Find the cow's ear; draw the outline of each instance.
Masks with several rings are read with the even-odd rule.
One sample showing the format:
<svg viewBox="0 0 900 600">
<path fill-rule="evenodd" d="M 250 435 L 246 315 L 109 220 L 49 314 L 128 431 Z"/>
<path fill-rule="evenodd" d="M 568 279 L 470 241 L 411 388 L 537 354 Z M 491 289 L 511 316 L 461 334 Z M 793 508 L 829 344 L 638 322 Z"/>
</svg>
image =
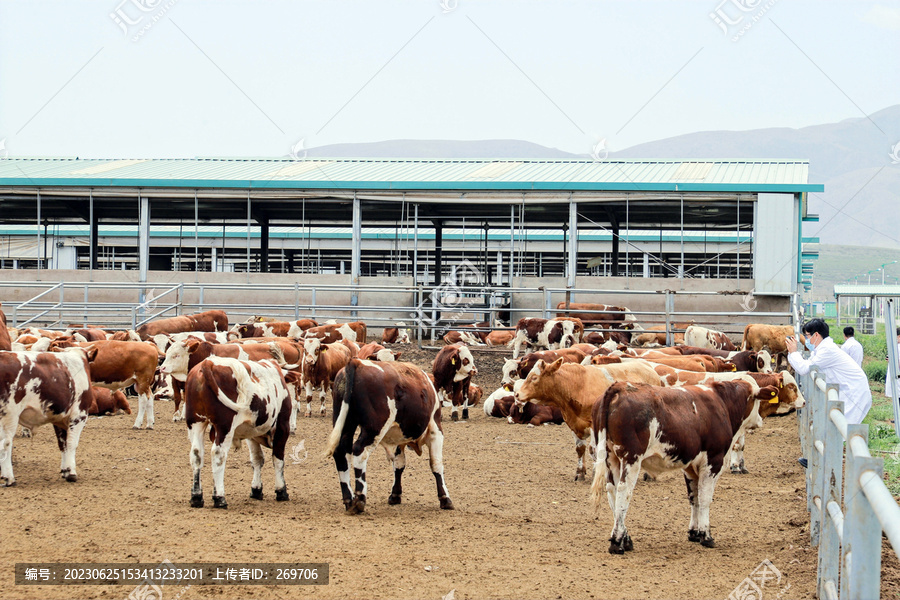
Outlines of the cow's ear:
<svg viewBox="0 0 900 600">
<path fill-rule="evenodd" d="M 328 349 L 326 345 L 320 345 L 319 347 L 321 351 L 321 352 L 325 352 Z"/>
<path fill-rule="evenodd" d="M 457 357 L 454 355 L 451 360 L 451 365 L 454 366 L 456 365 L 457 361 Z"/>
<path fill-rule="evenodd" d="M 90 346 L 85 348 L 85 352 L 88 362 L 92 362 L 95 359 L 99 349 L 95 346 Z"/>
<path fill-rule="evenodd" d="M 771 404 L 776 404 L 779 402 L 778 395 L 778 391 L 776 387 L 769 385 L 761 388 L 757 396 L 761 401 L 767 401 Z"/>
<path fill-rule="evenodd" d="M 561 366 L 564 362 L 564 358 L 560 358 L 546 366 L 545 373 L 551 373 L 557 371 Z"/>
<path fill-rule="evenodd" d="M 393 353 L 395 360 L 399 358 L 402 354 L 404 352 L 400 351 L 398 351 Z"/>
</svg>

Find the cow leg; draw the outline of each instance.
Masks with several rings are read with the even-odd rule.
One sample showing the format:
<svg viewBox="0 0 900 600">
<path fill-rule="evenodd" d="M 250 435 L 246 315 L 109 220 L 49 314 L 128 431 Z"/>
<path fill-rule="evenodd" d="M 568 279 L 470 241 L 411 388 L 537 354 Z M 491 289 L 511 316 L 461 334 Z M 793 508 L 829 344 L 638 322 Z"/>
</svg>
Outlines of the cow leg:
<svg viewBox="0 0 900 600">
<path fill-rule="evenodd" d="M 320 416 L 326 416 L 326 399 L 327 391 L 326 386 L 324 383 L 320 388 L 319 393 L 320 403 Z"/>
<path fill-rule="evenodd" d="M 697 542 L 701 541 L 699 529 L 699 507 L 698 484 L 698 479 L 696 473 L 685 470 L 684 475 L 689 500 L 691 507 L 691 514 L 688 539 L 692 542 Z"/>
<path fill-rule="evenodd" d="M 308 380 L 305 385 L 306 406 L 305 417 L 311 417 L 311 405 L 314 393 L 312 383 Z"/>
<path fill-rule="evenodd" d="M 588 448 L 588 442 L 580 438 L 572 432 L 575 439 L 575 446 L 577 457 L 577 467 L 575 481 L 581 481 L 585 480 L 586 472 L 585 460 L 584 459 L 585 453 Z"/>
<path fill-rule="evenodd" d="M 81 432 L 86 422 L 87 415 L 84 414 L 69 421 L 67 427 L 53 426 L 57 437 L 59 448 L 61 452 L 61 465 L 60 470 L 61 476 L 71 483 L 77 481 L 77 476 L 75 462 L 75 454 L 80 437 Z"/>
<path fill-rule="evenodd" d="M 625 525 L 627 512 L 640 471 L 640 463 L 636 462 L 629 464 L 623 463 L 623 470 L 616 488 L 616 502 L 614 527 L 610 540 L 609 553 L 622 554 L 633 549 L 633 544 Z"/>
<path fill-rule="evenodd" d="M 353 500 L 350 482 L 350 470 L 351 454 L 353 442 L 353 430 L 345 428 L 350 433 L 344 433 L 341 437 L 338 445 L 333 455 L 338 476 L 342 495 L 342 500 L 346 510 L 349 510 Z"/>
<path fill-rule="evenodd" d="M 205 435 L 208 425 L 206 422 L 195 422 L 190 425 L 188 433 L 191 444 L 190 461 L 193 473 L 193 479 L 190 504 L 194 508 L 203 507 L 204 504 L 201 483 L 201 471 L 204 460 L 204 441 Z"/>
<path fill-rule="evenodd" d="M 141 429 L 144 421 L 144 417 L 146 409 L 143 395 L 139 393 L 138 400 L 138 409 L 135 422 L 134 421 L 133 429 Z"/>
<path fill-rule="evenodd" d="M 184 384 L 174 378 L 170 378 L 171 380 L 172 395 L 176 410 L 173 415 L 173 421 L 179 421 L 184 419 L 185 413 L 185 405 L 183 398 L 182 390 Z"/>
<path fill-rule="evenodd" d="M 284 477 L 284 457 L 286 445 L 290 434 L 289 425 L 285 425 L 284 420 L 280 419 L 276 424 L 271 444 L 273 456 L 273 464 L 275 471 L 275 487 L 276 501 L 285 501 L 289 500 Z"/>
<path fill-rule="evenodd" d="M 699 507 L 698 521 L 700 538 L 700 542 L 702 546 L 710 548 L 715 548 L 715 542 L 711 535 L 709 515 L 710 508 L 716 484 L 721 471 L 714 474 L 712 467 L 707 465 L 699 472 L 698 495 L 698 501 Z"/>
<path fill-rule="evenodd" d="M 402 475 L 406 465 L 405 444 L 394 448 L 385 448 L 388 452 L 388 457 L 392 464 L 394 472 L 394 481 L 391 493 L 388 500 L 389 505 L 401 504 L 402 486 Z"/>
<path fill-rule="evenodd" d="M 7 414 L 0 419 L 0 478 L 3 482 L 3 487 L 9 487 L 17 485 L 13 474 L 11 455 L 12 456 L 13 439 L 18 425 L 18 415 Z"/>
<path fill-rule="evenodd" d="M 359 437 L 353 445 L 351 461 L 353 467 L 355 484 L 354 494 L 350 505 L 347 509 L 348 514 L 358 514 L 364 512 L 366 504 L 367 489 L 366 474 L 367 461 L 372 449 L 376 446 L 375 436 L 372 436 L 370 431 L 363 429 Z M 388 423 L 392 422 L 391 418 Z"/>
<path fill-rule="evenodd" d="M 732 473 L 737 474 L 746 474 L 750 472 L 745 467 L 743 452 L 745 445 L 745 434 L 743 434 L 735 441 L 730 454 L 730 468 Z"/>
<path fill-rule="evenodd" d="M 251 488 L 250 499 L 262 500 L 263 496 L 261 474 L 262 468 L 264 464 L 264 457 L 261 445 L 256 440 L 246 440 L 250 456 L 251 463 L 253 468 L 253 476 L 251 484 Z"/>
<path fill-rule="evenodd" d="M 431 469 L 435 478 L 440 506 L 441 509 L 448 510 L 454 510 L 444 478 L 442 453 L 444 436 L 442 432 L 434 420 L 432 419 L 429 425 L 429 434 L 427 442 L 429 449 L 429 460 Z"/>
<path fill-rule="evenodd" d="M 225 465 L 227 460 L 227 456 L 233 440 L 234 432 L 232 427 L 222 440 L 219 435 L 212 447 L 213 496 L 214 508 L 227 508 L 227 503 L 224 492 L 224 485 Z"/>
</svg>

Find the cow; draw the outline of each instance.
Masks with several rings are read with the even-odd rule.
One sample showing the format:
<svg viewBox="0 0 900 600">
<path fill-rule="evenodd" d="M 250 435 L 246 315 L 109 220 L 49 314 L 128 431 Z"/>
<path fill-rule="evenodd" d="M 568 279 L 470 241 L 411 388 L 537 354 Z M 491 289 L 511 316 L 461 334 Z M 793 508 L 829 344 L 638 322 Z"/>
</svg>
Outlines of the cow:
<svg viewBox="0 0 900 600">
<path fill-rule="evenodd" d="M 226 313 L 220 310 L 211 310 L 204 312 L 150 321 L 137 328 L 135 332 L 141 339 L 145 340 L 160 333 L 175 333 L 193 331 L 203 331 L 207 332 L 228 331 L 228 321 Z"/>
<path fill-rule="evenodd" d="M 410 333 L 405 323 L 401 322 L 397 323 L 397 327 L 385 328 L 382 334 L 382 344 L 389 343 L 400 343 L 407 344 L 411 343 L 410 338 Z"/>
<path fill-rule="evenodd" d="M 490 332 L 485 336 L 484 341 L 485 344 L 490 347 L 499 346 L 506 346 L 512 341 L 515 336 L 515 332 L 508 329 L 500 329 L 498 330 L 494 330 Z"/>
<path fill-rule="evenodd" d="M 776 363 L 776 369 L 780 367 L 787 357 L 786 337 L 795 336 L 794 328 L 788 325 L 784 326 L 761 324 L 749 324 L 744 328 L 741 350 L 747 350 L 758 351 L 765 350 L 769 352 Z M 805 344 L 805 337 L 801 334 L 799 338 L 799 344 Z"/>
<path fill-rule="evenodd" d="M 632 332 L 634 325 L 630 323 L 620 326 L 619 328 L 607 331 L 597 331 L 593 330 L 589 331 L 586 330 L 582 339 L 584 342 L 596 345 L 601 345 L 611 340 L 618 344 L 630 344 L 632 337 Z"/>
<path fill-rule="evenodd" d="M 564 362 L 581 363 L 587 356 L 583 351 L 572 348 L 565 349 L 534 352 L 527 355 L 517 360 L 507 358 L 502 367 L 502 372 L 501 385 L 510 386 L 517 380 L 525 378 L 538 361 L 542 360 L 548 364 L 560 358 L 564 359 Z M 511 390 L 513 388 L 509 387 L 507 389 Z"/>
<path fill-rule="evenodd" d="M 451 421 L 458 421 L 459 417 L 457 413 L 461 406 L 462 420 L 468 420 L 469 387 L 472 377 L 478 373 L 471 352 L 464 344 L 451 344 L 443 347 L 436 356 L 432 366 L 432 374 L 434 378 L 434 385 L 441 403 L 449 403 L 451 410 Z"/>
<path fill-rule="evenodd" d="M 695 355 L 706 355 L 721 358 L 735 364 L 737 371 L 743 371 L 765 373 L 772 373 L 771 361 L 771 357 L 767 351 L 763 350 L 759 352 L 751 351 L 728 351 L 684 345 L 673 349 L 677 350 L 682 356 Z M 658 351 L 664 351 L 670 349 L 663 348 Z"/>
<path fill-rule="evenodd" d="M 484 343 L 478 332 L 470 332 L 454 330 L 445 334 L 442 338 L 443 342 L 447 345 L 460 344 L 460 343 L 472 346 L 484 345 Z"/>
<path fill-rule="evenodd" d="M 402 351 L 395 351 L 388 349 L 381 345 L 375 342 L 371 342 L 359 348 L 357 355 L 352 357 L 364 360 L 369 360 L 385 362 L 395 361 L 402 355 Z"/>
<path fill-rule="evenodd" d="M 118 391 L 134 384 L 139 399 L 137 416 L 132 428 L 139 429 L 146 423 L 146 429 L 154 429 L 155 421 L 153 399 L 153 390 L 159 358 L 159 353 L 151 343 L 125 341 L 106 340 L 93 342 L 71 342 L 57 341 L 51 344 L 50 350 L 57 352 L 71 351 L 72 346 L 87 349 L 92 385 Z"/>
<path fill-rule="evenodd" d="M 517 359 L 523 344 L 528 349 L 533 348 L 537 349 L 554 350 L 569 347 L 580 342 L 584 331 L 583 323 L 578 319 L 564 318 L 547 319 L 533 318 L 523 318 L 518 321 L 514 339 L 507 345 L 513 347 L 513 359 Z"/>
<path fill-rule="evenodd" d="M 306 331 L 312 328 L 319 326 L 318 322 L 312 319 L 300 319 L 293 322 L 287 334 L 287 337 L 292 338 L 296 340 L 304 337 Z"/>
<path fill-rule="evenodd" d="M 586 472 L 584 456 L 590 442 L 591 425 L 590 418 L 591 408 L 598 398 L 615 381 L 641 382 L 659 385 L 659 376 L 648 363 L 636 361 L 602 366 L 585 366 L 573 363 L 565 364 L 561 358 L 549 364 L 539 360 L 515 392 L 516 403 L 533 402 L 557 407 L 561 410 L 566 424 L 573 431 L 578 462 L 574 481 L 584 480 Z"/>
<path fill-rule="evenodd" d="M 474 383 L 470 383 L 468 392 L 467 396 L 468 402 L 468 406 L 471 407 L 475 406 L 482 400 L 484 391 L 482 387 Z"/>
<path fill-rule="evenodd" d="M 650 356 L 645 356 L 637 360 L 645 360 L 655 364 L 660 364 L 683 370 L 714 373 L 725 372 L 736 372 L 736 365 L 728 361 L 715 357 L 703 355 L 677 356 Z"/>
<path fill-rule="evenodd" d="M 724 462 L 735 440 L 748 425 L 761 423 L 761 418 L 776 411 L 780 401 L 776 388 L 768 386 L 762 388 L 747 381 L 715 381 L 709 385 L 668 388 L 628 382 L 614 382 L 592 408 L 591 419 L 596 456 L 591 494 L 592 503 L 598 515 L 604 491 L 615 516 L 608 552 L 618 554 L 633 550 L 633 543 L 624 523 L 634 487 L 642 468 L 653 477 L 666 471 L 679 469 L 684 471 L 691 511 L 688 539 L 710 548 L 716 546 L 710 532 L 709 511 L 716 483 L 723 470 Z"/>
<path fill-rule="evenodd" d="M 204 360 L 189 372 L 185 387 L 185 418 L 191 443 L 190 462 L 193 472 L 190 506 L 197 508 L 204 506 L 200 475 L 204 456 L 204 440 L 209 426 L 212 446 L 213 499 L 215 508 L 227 508 L 224 485 L 225 466 L 229 449 L 239 446 L 240 440 L 246 439 L 253 469 L 250 498 L 257 500 L 263 499 L 261 473 L 264 460 L 262 445 L 272 449 L 275 472 L 275 494 L 277 502 L 289 500 L 284 477 L 284 452 L 289 433 L 291 406 L 290 394 L 281 370 L 273 360 L 254 362 L 214 356 Z"/>
<path fill-rule="evenodd" d="M 60 476 L 70 482 L 77 481 L 75 454 L 93 397 L 91 389 L 90 371 L 85 350 L 78 350 L 62 354 L 0 351 L 0 479 L 6 487 L 16 485 L 12 464 L 12 452 L 13 438 L 19 424 L 30 430 L 48 423 L 53 424 L 61 456 Z"/>
<path fill-rule="evenodd" d="M 344 507 L 350 515 L 364 512 L 367 500 L 367 460 L 372 450 L 381 445 L 385 450 L 394 470 L 394 483 L 387 503 L 393 506 L 402 502 L 402 476 L 406 463 L 406 446 L 410 447 L 420 455 L 423 447 L 428 446 L 430 464 L 437 486 L 440 508 L 446 510 L 454 509 L 444 480 L 443 463 L 443 433 L 441 425 L 441 406 L 434 387 L 424 372 L 413 364 L 401 362 L 379 363 L 352 359 L 336 378 L 333 397 L 333 428 L 328 438 L 325 454 L 333 457 L 338 474 Z M 351 463 L 354 471 L 355 487 L 351 492 Z M 361 431 L 357 440 L 353 439 L 357 428 Z"/>
<path fill-rule="evenodd" d="M 529 427 L 550 424 L 561 424 L 565 422 L 561 410 L 555 406 L 548 406 L 536 404 L 529 402 L 521 405 L 514 402 L 509 408 L 508 423 L 513 424 L 525 424 Z"/>
<path fill-rule="evenodd" d="M 333 343 L 345 339 L 361 344 L 365 344 L 367 336 L 367 328 L 364 322 L 359 321 L 343 324 L 327 324 L 306 329 L 302 335 L 297 335 L 299 328 L 292 327 L 289 336 L 296 339 L 305 338 L 317 338 L 321 343 L 326 344 Z"/>
<path fill-rule="evenodd" d="M 107 340 L 109 336 L 105 330 L 98 328 L 81 328 L 72 330 L 71 335 L 75 341 L 83 342 L 100 341 Z"/>
<path fill-rule="evenodd" d="M 12 340 L 7 326 L 7 322 L 5 314 L 2 309 L 2 303 L 0 303 L 0 351 L 8 351 L 12 350 Z"/>
<path fill-rule="evenodd" d="M 623 362 L 622 357 L 598 354 L 596 355 L 586 356 L 581 362 L 582 365 L 603 365 L 621 363 Z"/>
<path fill-rule="evenodd" d="M 124 393 L 120 390 L 113 390 L 97 387 L 92 387 L 93 401 L 88 410 L 88 415 L 116 414 L 120 409 L 127 414 L 131 414 L 130 406 Z"/>
<path fill-rule="evenodd" d="M 306 417 L 311 417 L 311 406 L 314 390 L 318 388 L 320 401 L 320 415 L 324 416 L 326 412 L 326 401 L 325 397 L 339 371 L 345 367 L 352 358 L 351 351 L 343 344 L 339 342 L 328 344 L 323 344 L 316 338 L 307 338 L 304 345 L 304 355 L 302 361 L 302 374 L 306 395 Z"/>
<path fill-rule="evenodd" d="M 273 337 L 288 337 L 292 327 L 296 326 L 294 322 L 274 321 L 266 321 L 268 322 L 236 324 L 227 334 L 229 340 L 240 338 Z"/>
<path fill-rule="evenodd" d="M 606 327 L 636 321 L 635 317 L 627 307 L 616 306 L 596 303 L 567 303 L 563 301 L 557 304 L 557 317 L 567 317 L 578 318 L 586 325 L 600 325 Z M 606 311 L 599 313 L 579 313 L 574 311 Z"/>
<path fill-rule="evenodd" d="M 647 328 L 641 333 L 632 336 L 631 343 L 635 346 L 650 346 L 655 345 L 666 346 L 666 325 L 656 325 Z M 673 344 L 680 345 L 685 343 L 684 332 L 692 323 L 673 323 L 671 327 Z"/>
<path fill-rule="evenodd" d="M 154 343 L 160 352 L 165 353 L 172 343 L 193 339 L 204 341 L 214 344 L 223 344 L 228 343 L 228 332 L 201 332 L 181 332 L 170 334 L 157 334 L 149 338 L 147 341 Z"/>
<path fill-rule="evenodd" d="M 500 418 L 508 418 L 511 406 L 514 404 L 515 398 L 514 394 L 505 388 L 500 388 L 490 395 L 485 401 L 483 405 L 483 409 L 486 416 Z"/>
<path fill-rule="evenodd" d="M 737 349 L 727 334 L 700 326 L 694 325 L 689 325 L 684 332 L 684 344 L 697 347 L 729 351 L 733 351 Z"/>
</svg>

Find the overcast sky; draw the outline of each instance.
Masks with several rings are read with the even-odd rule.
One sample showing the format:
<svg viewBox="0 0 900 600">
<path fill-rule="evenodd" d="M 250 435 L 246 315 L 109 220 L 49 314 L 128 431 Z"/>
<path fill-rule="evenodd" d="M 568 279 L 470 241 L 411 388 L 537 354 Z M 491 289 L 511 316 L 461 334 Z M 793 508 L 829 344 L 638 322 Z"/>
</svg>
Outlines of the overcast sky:
<svg viewBox="0 0 900 600">
<path fill-rule="evenodd" d="M 8 1 L 0 2 L 0 137 L 9 156 L 152 157 L 235 156 L 283 156 L 302 140 L 304 147 L 405 138 L 465 140 L 515 138 L 582 154 L 604 137 L 609 151 L 693 131 L 783 126 L 799 127 L 863 116 L 900 102 L 900 2 L 750 0 L 549 2 L 446 0 L 388 1 L 197 2 L 192 0 Z"/>
</svg>

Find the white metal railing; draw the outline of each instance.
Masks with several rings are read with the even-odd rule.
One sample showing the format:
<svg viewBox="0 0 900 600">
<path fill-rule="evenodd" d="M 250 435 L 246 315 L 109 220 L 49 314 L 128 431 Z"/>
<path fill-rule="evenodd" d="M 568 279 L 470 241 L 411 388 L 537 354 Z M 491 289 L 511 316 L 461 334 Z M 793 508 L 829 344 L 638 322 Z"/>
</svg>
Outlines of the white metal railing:
<svg viewBox="0 0 900 600">
<path fill-rule="evenodd" d="M 881 559 L 881 531 L 885 532 L 896 554 L 900 557 L 900 507 L 891 495 L 883 480 L 883 459 L 872 457 L 868 447 L 868 425 L 848 425 L 843 411 L 844 405 L 839 396 L 838 385 L 825 382 L 824 376 L 814 366 L 808 374 L 797 378 L 807 403 L 799 418 L 801 447 L 808 464 L 806 472 L 807 506 L 810 516 L 811 545 L 818 548 L 817 598 L 867 599 L 880 597 Z"/>
</svg>

